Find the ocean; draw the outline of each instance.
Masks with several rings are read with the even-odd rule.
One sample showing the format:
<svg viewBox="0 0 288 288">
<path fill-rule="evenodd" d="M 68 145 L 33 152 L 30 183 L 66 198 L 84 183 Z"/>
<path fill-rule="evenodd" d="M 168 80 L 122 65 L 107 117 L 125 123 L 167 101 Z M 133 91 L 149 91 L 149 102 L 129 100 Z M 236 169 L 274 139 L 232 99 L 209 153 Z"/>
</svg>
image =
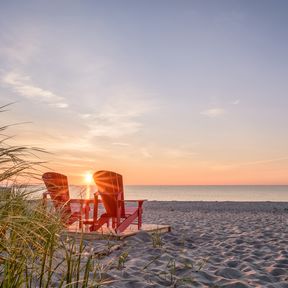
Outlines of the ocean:
<svg viewBox="0 0 288 288">
<path fill-rule="evenodd" d="M 192 185 L 178 186 L 169 186 L 163 185 L 159 186 L 145 185 L 127 185 L 125 188 L 125 199 L 142 199 L 162 201 L 265 201 L 288 202 L 288 185 L 222 185 L 196 186 Z M 82 197 L 93 197 L 93 192 L 96 191 L 96 187 L 92 186 L 88 188 L 81 186 L 76 186 L 70 185 L 71 197 L 79 197 L 80 193 Z"/>
</svg>

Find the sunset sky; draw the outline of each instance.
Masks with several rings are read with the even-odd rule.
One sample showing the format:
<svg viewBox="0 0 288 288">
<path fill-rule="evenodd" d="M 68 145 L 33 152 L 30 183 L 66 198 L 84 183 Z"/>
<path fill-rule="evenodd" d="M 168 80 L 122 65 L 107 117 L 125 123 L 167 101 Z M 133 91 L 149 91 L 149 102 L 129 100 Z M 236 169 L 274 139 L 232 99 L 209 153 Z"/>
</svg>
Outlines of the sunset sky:
<svg viewBox="0 0 288 288">
<path fill-rule="evenodd" d="M 12 145 L 25 145 L 41 147 L 53 154 L 40 156 L 50 169 L 67 175 L 71 183 L 82 183 L 85 172 L 106 169 L 122 173 L 126 184 L 288 184 L 288 1 L 242 0 L 236 1 L 194 0 L 100 1 L 76 1 L 72 0 L 50 1 L 0 1 L 0 105 L 15 102 L 6 113 L 1 113 L 1 125 L 23 122 L 27 123 L 12 127 L 6 133 L 16 136 L 8 142 Z"/>
</svg>

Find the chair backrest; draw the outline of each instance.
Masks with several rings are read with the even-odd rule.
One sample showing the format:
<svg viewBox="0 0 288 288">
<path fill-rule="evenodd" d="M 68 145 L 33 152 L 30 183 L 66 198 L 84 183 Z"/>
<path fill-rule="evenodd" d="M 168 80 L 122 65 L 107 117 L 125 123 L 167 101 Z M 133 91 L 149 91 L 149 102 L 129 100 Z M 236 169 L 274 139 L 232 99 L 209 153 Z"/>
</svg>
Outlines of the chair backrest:
<svg viewBox="0 0 288 288">
<path fill-rule="evenodd" d="M 53 172 L 47 172 L 42 175 L 42 178 L 45 184 L 53 203 L 56 209 L 61 209 L 61 212 L 65 214 L 71 214 L 71 208 L 69 202 L 70 197 L 69 196 L 68 180 L 66 176 L 62 174 Z"/>
<path fill-rule="evenodd" d="M 120 207 L 121 211 L 120 212 L 121 217 L 125 216 L 124 193 L 123 186 L 123 182 L 122 175 L 109 171 L 98 171 L 94 173 L 93 178 L 98 188 L 98 191 L 102 199 L 104 207 L 108 216 L 113 217 L 117 217 L 117 198 L 122 201 Z"/>
</svg>

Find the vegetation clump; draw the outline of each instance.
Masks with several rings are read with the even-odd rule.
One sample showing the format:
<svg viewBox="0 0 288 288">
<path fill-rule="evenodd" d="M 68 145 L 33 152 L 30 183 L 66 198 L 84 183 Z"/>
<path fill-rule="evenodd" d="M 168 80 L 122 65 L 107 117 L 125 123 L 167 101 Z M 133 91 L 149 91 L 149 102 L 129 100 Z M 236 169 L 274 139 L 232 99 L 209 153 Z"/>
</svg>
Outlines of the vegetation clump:
<svg viewBox="0 0 288 288">
<path fill-rule="evenodd" d="M 38 154 L 46 151 L 37 148 L 21 146 L 12 146 L 7 143 L 10 137 L 5 134 L 9 126 L 1 126 L 0 131 L 0 287 L 96 287 L 109 282 L 98 270 L 97 261 L 91 254 L 87 255 L 82 241 L 68 240 L 64 241 L 61 236 L 61 232 L 64 227 L 58 213 L 54 213 L 44 207 L 39 195 L 41 195 L 41 188 L 28 184 L 34 179 L 39 177 L 43 162 L 39 161 Z M 0 114 L 4 112 L 7 105 L 0 107 Z M 38 195 L 38 200 L 35 199 L 34 195 Z"/>
</svg>

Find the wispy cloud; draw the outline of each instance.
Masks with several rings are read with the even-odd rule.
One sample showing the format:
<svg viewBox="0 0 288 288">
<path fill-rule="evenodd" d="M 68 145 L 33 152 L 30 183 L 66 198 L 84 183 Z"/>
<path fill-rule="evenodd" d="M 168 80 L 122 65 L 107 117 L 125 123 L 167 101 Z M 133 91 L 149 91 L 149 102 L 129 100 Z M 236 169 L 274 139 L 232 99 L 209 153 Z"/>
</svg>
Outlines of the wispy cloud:
<svg viewBox="0 0 288 288">
<path fill-rule="evenodd" d="M 152 158 L 152 154 L 149 152 L 147 148 L 141 148 L 140 153 L 141 151 L 142 156 L 145 158 Z"/>
<path fill-rule="evenodd" d="M 142 122 L 139 118 L 156 107 L 147 99 L 139 97 L 125 97 L 125 95 L 122 97 L 112 98 L 107 101 L 102 107 L 100 112 L 95 112 L 91 114 L 83 114 L 79 116 L 83 119 L 86 119 L 89 131 L 88 133 L 90 137 L 101 137 L 118 138 L 124 136 L 130 135 L 138 132 L 142 127 Z"/>
<path fill-rule="evenodd" d="M 65 99 L 48 90 L 46 90 L 38 86 L 33 84 L 29 76 L 25 75 L 15 72 L 10 72 L 5 74 L 2 78 L 2 83 L 9 86 L 13 91 L 22 96 L 29 99 L 36 99 L 39 101 L 48 103 L 59 108 L 67 108 L 68 104 L 65 101 Z"/>
<path fill-rule="evenodd" d="M 275 163 L 284 162 L 288 160 L 288 159 L 287 155 L 286 157 L 281 157 L 277 158 L 267 159 L 258 160 L 247 162 L 238 163 L 228 164 L 220 164 L 212 165 L 211 168 L 215 170 L 230 170 L 235 169 L 241 167 L 259 165 L 264 164 L 268 164 Z"/>
<path fill-rule="evenodd" d="M 88 124 L 89 130 L 89 135 L 92 136 L 98 136 L 96 137 L 103 136 L 113 138 L 117 138 L 123 136 L 135 133 L 141 128 L 142 124 L 135 119 L 135 118 L 130 115 L 126 115 L 121 113 L 112 113 L 114 114 L 103 112 L 95 116 L 94 116 Z"/>
<path fill-rule="evenodd" d="M 240 103 L 240 99 L 237 99 L 231 103 L 234 105 L 238 105 Z"/>
<path fill-rule="evenodd" d="M 1 32 L 0 39 L 0 46 L 1 56 L 3 63 L 8 63 L 13 66 L 17 65 L 25 65 L 31 61 L 39 56 L 39 50 L 41 41 L 39 41 L 40 31 L 39 26 L 25 23 L 24 24 L 23 20 L 21 25 L 9 25 L 3 21 L 4 26 Z"/>
<path fill-rule="evenodd" d="M 84 113 L 86 114 L 79 114 L 80 118 L 84 119 L 88 119 L 92 117 L 92 115 L 88 113 Z"/>
<path fill-rule="evenodd" d="M 288 158 L 286 155 L 285 157 L 281 157 L 277 158 L 267 159 L 254 161 L 242 163 L 241 165 L 253 165 L 264 164 L 275 163 L 279 162 L 286 161 L 288 160 Z"/>
<path fill-rule="evenodd" d="M 178 147 L 180 148 L 168 148 L 163 151 L 166 157 L 167 155 L 170 158 L 184 158 L 189 159 L 199 154 L 196 152 L 190 151 L 189 149 L 182 147 Z"/>
<path fill-rule="evenodd" d="M 224 109 L 220 108 L 211 108 L 213 109 L 208 109 L 201 112 L 200 114 L 208 117 L 213 118 L 219 117 L 225 114 L 227 112 Z"/>
<path fill-rule="evenodd" d="M 113 142 L 112 145 L 126 147 L 132 146 L 128 143 L 120 142 Z"/>
</svg>

